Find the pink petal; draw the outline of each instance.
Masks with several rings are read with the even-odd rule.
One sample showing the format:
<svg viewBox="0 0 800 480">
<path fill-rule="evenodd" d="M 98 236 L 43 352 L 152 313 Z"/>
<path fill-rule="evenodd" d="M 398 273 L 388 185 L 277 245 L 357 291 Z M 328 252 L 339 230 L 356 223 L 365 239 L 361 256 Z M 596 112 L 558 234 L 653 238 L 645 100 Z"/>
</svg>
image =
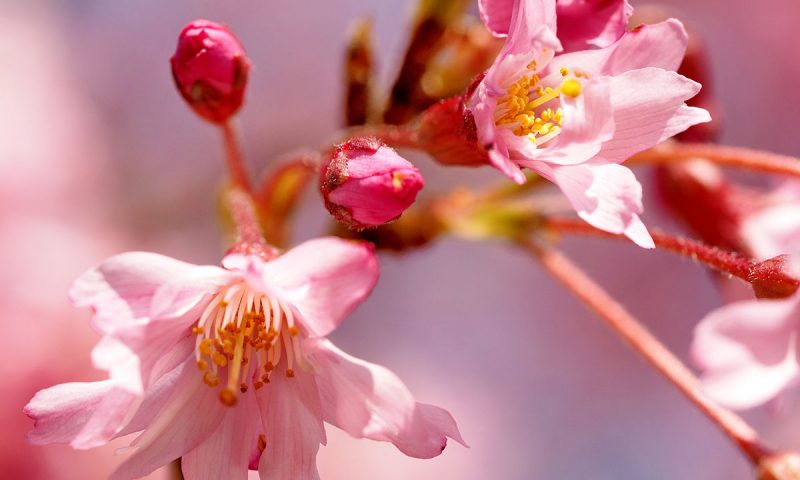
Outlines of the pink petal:
<svg viewBox="0 0 800 480">
<path fill-rule="evenodd" d="M 599 157 L 611 162 L 622 162 L 632 155 L 649 148 L 695 124 L 711 121 L 707 111 L 699 108 L 686 106 L 684 102 L 695 95 L 700 90 L 700 85 L 676 73 L 654 68 L 645 68 L 626 72 L 611 79 L 611 103 L 614 110 L 615 131 L 613 138 L 604 144 Z"/>
<path fill-rule="evenodd" d="M 516 1 L 514 0 L 478 0 L 480 16 L 486 26 L 495 36 L 502 37 L 506 36 L 508 33 Z"/>
<path fill-rule="evenodd" d="M 557 3 L 558 35 L 566 51 L 574 51 L 592 48 L 602 48 L 610 45 L 617 41 L 626 32 L 628 21 L 633 12 L 632 6 L 625 0 L 559 0 Z"/>
<path fill-rule="evenodd" d="M 406 455 L 418 458 L 431 458 L 440 454 L 446 446 L 448 436 L 466 446 L 450 413 L 438 407 L 415 402 L 413 397 L 401 380 L 386 368 L 360 360 L 344 353 L 327 340 L 307 342 L 304 346 L 309 358 L 318 370 L 317 381 L 320 391 L 325 420 L 356 437 L 391 442 Z"/>
<path fill-rule="evenodd" d="M 316 464 L 316 457 L 320 444 L 324 444 L 326 440 L 319 401 L 319 396 L 313 375 L 301 372 L 293 378 L 289 379 L 282 375 L 273 375 L 271 383 L 256 392 L 266 438 L 266 447 L 260 459 L 259 470 L 260 478 L 266 480 L 318 480 L 319 476 Z"/>
<path fill-rule="evenodd" d="M 176 383 L 173 395 L 163 409 L 148 427 L 132 444 L 133 452 L 110 476 L 110 480 L 130 480 L 144 476 L 180 457 L 194 449 L 211 436 L 218 427 L 227 407 L 223 406 L 219 399 L 217 390 L 210 388 L 201 382 L 201 375 L 196 369 L 187 367 Z"/>
<path fill-rule="evenodd" d="M 213 432 L 210 437 L 196 448 L 182 456 L 181 463 L 183 476 L 187 480 L 246 480 L 248 476 L 248 467 L 251 453 L 257 441 L 256 435 L 259 413 L 254 394 L 246 394 L 241 396 L 238 405 L 233 408 L 226 408 L 220 427 Z"/>
<path fill-rule="evenodd" d="M 615 76 L 630 70 L 653 67 L 669 70 L 677 70 L 683 60 L 688 42 L 688 36 L 682 24 L 673 18 L 654 25 L 644 25 L 626 34 L 615 43 L 606 48 L 568 53 L 560 55 L 553 59 L 548 66 L 548 72 L 557 72 L 564 66 L 572 72 L 580 71 L 588 74 L 592 77 L 599 75 Z"/>
<path fill-rule="evenodd" d="M 138 396 L 116 386 L 112 380 L 101 381 L 101 382 L 61 384 L 38 392 L 24 409 L 24 413 L 35 421 L 34 428 L 28 435 L 28 440 L 35 444 L 68 443 L 75 449 L 87 449 L 106 444 L 122 426 L 129 413 L 130 409 L 135 407 Z"/>
<path fill-rule="evenodd" d="M 495 148 L 490 148 L 488 152 L 490 163 L 501 172 L 518 184 L 524 184 L 526 180 L 525 174 L 520 169 L 518 165 L 514 161 L 510 160 L 508 156 L 501 153 Z"/>
<path fill-rule="evenodd" d="M 580 217 L 595 227 L 605 231 L 625 235 L 642 248 L 655 248 L 652 239 L 638 216 L 643 210 L 641 200 L 642 190 L 632 171 L 626 167 L 616 164 L 590 163 L 581 165 L 552 167 L 551 172 L 546 174 L 546 166 L 540 168 L 545 176 L 555 182 L 564 193 Z"/>
<path fill-rule="evenodd" d="M 182 376 L 187 368 L 194 371 L 196 367 L 192 362 L 184 362 L 158 378 L 147 390 L 135 413 L 123 428 L 119 432 L 114 435 L 114 438 L 122 437 L 134 433 L 142 431 L 152 424 L 157 416 L 172 397 L 178 381 Z"/>
<path fill-rule="evenodd" d="M 130 252 L 111 257 L 99 266 L 88 271 L 77 280 L 70 291 L 70 296 L 75 304 L 80 307 L 91 306 L 94 311 L 93 325 L 102 332 L 109 332 L 119 327 L 123 327 L 150 316 L 153 299 L 160 287 L 169 284 L 176 279 L 194 279 L 198 278 L 214 280 L 220 276 L 224 278 L 227 274 L 219 268 L 210 272 L 209 267 L 199 267 L 164 256 L 145 252 Z M 207 288 L 204 281 L 198 288 Z M 165 310 L 162 304 L 160 310 Z"/>
<path fill-rule="evenodd" d="M 295 306 L 301 314 L 304 324 L 313 335 L 322 337 L 330 333 L 360 303 L 369 295 L 378 278 L 378 263 L 372 246 L 368 243 L 348 241 L 333 237 L 328 237 L 307 241 L 274 260 L 261 264 L 260 281 L 265 291 L 273 293 Z"/>
<path fill-rule="evenodd" d="M 798 332 L 800 328 L 800 295 L 786 299 L 736 302 L 720 308 L 706 316 L 697 327 L 692 346 L 692 355 L 695 361 L 703 370 L 702 380 L 705 391 L 717 401 L 731 408 L 744 409 L 762 404 L 774 398 L 800 378 L 797 353 Z"/>
<path fill-rule="evenodd" d="M 92 360 L 96 367 L 110 372 L 110 377 L 121 387 L 136 393 L 142 393 L 161 373 L 171 370 L 184 360 L 194 349 L 193 339 L 189 338 L 188 328 L 200 314 L 201 305 L 182 319 L 166 319 L 148 322 L 141 322 L 118 328 L 112 334 L 105 337 L 96 345 L 92 352 Z"/>
</svg>

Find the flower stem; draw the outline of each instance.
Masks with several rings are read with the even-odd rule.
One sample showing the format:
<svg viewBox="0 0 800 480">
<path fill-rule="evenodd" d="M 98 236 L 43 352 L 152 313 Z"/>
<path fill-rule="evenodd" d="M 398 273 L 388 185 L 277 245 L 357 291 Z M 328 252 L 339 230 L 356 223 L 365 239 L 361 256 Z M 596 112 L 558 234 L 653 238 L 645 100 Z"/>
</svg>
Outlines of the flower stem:
<svg viewBox="0 0 800 480">
<path fill-rule="evenodd" d="M 732 275 L 749 282 L 749 277 L 755 262 L 745 256 L 709 245 L 697 240 L 690 239 L 657 231 L 651 229 L 650 233 L 656 246 L 663 249 L 691 258 L 717 270 Z M 589 235 L 626 240 L 623 235 L 606 232 L 598 229 L 580 220 L 565 218 L 547 217 L 542 219 L 542 227 L 557 232 Z"/>
<path fill-rule="evenodd" d="M 267 259 L 274 258 L 277 254 L 277 250 L 266 242 L 263 236 L 254 204 L 250 194 L 236 187 L 228 189 L 226 199 L 236 231 L 236 241 L 230 252 L 261 256 Z"/>
<path fill-rule="evenodd" d="M 251 192 L 250 183 L 244 165 L 243 157 L 240 145 L 238 133 L 230 120 L 221 124 L 225 147 L 227 166 L 233 185 L 247 192 Z"/>
<path fill-rule="evenodd" d="M 762 458 L 771 452 L 760 443 L 757 433 L 739 416 L 713 402 L 704 395 L 699 388 L 698 380 L 684 364 L 604 290 L 578 267 L 558 251 L 540 246 L 536 241 L 521 239 L 517 242 L 522 248 L 536 257 L 547 271 L 590 309 L 603 320 L 605 324 L 664 376 L 726 435 L 733 441 L 754 465 L 758 465 Z"/>
<path fill-rule="evenodd" d="M 793 157 L 752 149 L 704 143 L 684 143 L 670 142 L 635 155 L 626 161 L 626 165 L 634 165 L 665 164 L 700 159 L 704 159 L 719 165 L 769 173 L 800 177 L 800 159 Z"/>
<path fill-rule="evenodd" d="M 783 298 L 793 295 L 800 285 L 800 280 L 794 277 L 786 267 L 786 256 L 780 256 L 762 261 L 756 261 L 740 254 L 722 249 L 702 242 L 654 230 L 650 232 L 656 247 L 691 258 L 719 271 L 742 279 L 751 285 L 758 298 Z M 582 221 L 566 218 L 545 217 L 540 219 L 538 227 L 561 233 L 569 233 L 600 236 L 625 240 L 623 235 L 609 233 L 595 228 Z"/>
</svg>

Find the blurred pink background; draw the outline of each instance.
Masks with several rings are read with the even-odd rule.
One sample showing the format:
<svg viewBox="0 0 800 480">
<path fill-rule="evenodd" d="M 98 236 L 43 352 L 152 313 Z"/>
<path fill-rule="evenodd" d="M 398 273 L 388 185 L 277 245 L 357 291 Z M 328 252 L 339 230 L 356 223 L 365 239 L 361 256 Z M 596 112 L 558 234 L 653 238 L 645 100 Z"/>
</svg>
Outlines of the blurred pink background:
<svg viewBox="0 0 800 480">
<path fill-rule="evenodd" d="M 79 453 L 63 446 L 31 447 L 23 439 L 31 423 L 20 410 L 37 390 L 56 383 L 102 378 L 90 365 L 89 351 L 96 338 L 88 326 L 88 312 L 71 309 L 65 295 L 72 279 L 110 254 L 132 249 L 156 251 L 196 263 L 217 263 L 224 248 L 214 214 L 214 200 L 222 170 L 220 138 L 214 129 L 194 116 L 174 91 L 168 65 L 178 31 L 188 21 L 203 17 L 228 23 L 246 46 L 254 65 L 246 105 L 240 117 L 251 167 L 259 170 L 290 149 L 326 142 L 340 125 L 341 62 L 347 29 L 355 16 L 370 15 L 375 21 L 382 81 L 388 82 L 403 51 L 414 2 L 406 0 L 267 1 L 18 1 L 0 0 L 0 142 L 0 301 L 4 305 L 0 397 L 0 415 L 5 429 L 0 441 L 0 477 L 12 479 L 102 479 L 118 461 L 111 448 Z M 405 256 L 382 256 L 382 277 L 374 294 L 332 337 L 344 350 L 397 371 L 421 401 L 443 405 L 454 414 L 471 449 L 452 443 L 440 458 L 424 461 L 404 457 L 390 445 L 354 440 L 329 427 L 329 444 L 319 455 L 320 472 L 325 480 L 413 479 L 751 479 L 753 474 L 736 449 L 684 399 L 524 256 L 502 244 L 480 244 L 449 239 Z M 800 76 L 800 4 L 795 0 L 771 0 L 769 7 L 745 0 L 665 0 L 659 3 L 700 34 L 708 47 L 719 105 L 724 116 L 722 142 L 797 155 L 800 151 L 800 89 L 795 88 Z M 695 322 L 721 302 L 710 277 L 698 266 L 664 253 L 643 251 L 625 243 L 590 239 L 567 239 L 566 249 L 684 359 Z M 780 416 L 762 409 L 745 414 L 771 442 L 785 448 L 800 448 L 800 404 L 789 402 Z M 501 180 L 494 170 L 442 169 L 419 157 L 429 193 L 460 183 L 475 185 Z M 329 222 L 313 191 L 308 197 L 297 233 L 297 240 L 322 233 Z M 677 229 L 646 189 L 647 225 Z"/>
</svg>

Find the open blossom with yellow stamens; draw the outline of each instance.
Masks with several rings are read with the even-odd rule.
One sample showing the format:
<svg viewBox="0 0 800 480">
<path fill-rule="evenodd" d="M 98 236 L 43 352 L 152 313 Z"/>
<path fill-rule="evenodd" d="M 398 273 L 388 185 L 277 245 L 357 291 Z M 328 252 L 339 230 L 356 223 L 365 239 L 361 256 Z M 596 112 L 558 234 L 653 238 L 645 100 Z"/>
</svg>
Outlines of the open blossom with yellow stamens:
<svg viewBox="0 0 800 480">
<path fill-rule="evenodd" d="M 653 242 L 638 215 L 642 212 L 641 187 L 631 171 L 620 164 L 633 154 L 651 147 L 695 124 L 710 121 L 706 110 L 687 106 L 684 102 L 699 91 L 700 85 L 674 72 L 683 58 L 687 43 L 686 31 L 678 21 L 670 20 L 651 26 L 643 26 L 626 33 L 604 48 L 558 54 L 561 49 L 557 28 L 555 0 L 498 0 L 482 2 L 482 16 L 492 30 L 507 32 L 506 43 L 492 66 L 464 100 L 464 107 L 474 121 L 477 145 L 486 151 L 488 162 L 519 183 L 526 181 L 519 168 L 530 168 L 558 185 L 581 217 L 595 227 L 614 233 L 624 234 L 643 247 L 653 248 Z M 630 12 L 626 4 L 618 2 L 624 19 Z"/>
<path fill-rule="evenodd" d="M 401 381 L 388 370 L 344 354 L 325 338 L 371 291 L 378 277 L 377 260 L 370 245 L 333 238 L 310 240 L 273 259 L 235 253 L 224 258 L 224 268 L 192 265 L 155 254 L 135 252 L 113 257 L 80 278 L 70 294 L 77 305 L 94 308 L 93 326 L 105 336 L 92 353 L 95 364 L 111 373 L 108 381 L 63 384 L 38 392 L 24 410 L 36 423 L 28 438 L 35 443 L 68 443 L 76 448 L 93 448 L 120 436 L 142 432 L 131 444 L 129 456 L 112 475 L 113 480 L 139 478 L 180 457 L 185 479 L 247 479 L 248 468 L 258 469 L 262 477 L 277 480 L 318 479 L 315 457 L 320 445 L 326 442 L 323 420 L 355 436 L 394 443 L 405 454 L 426 459 L 442 453 L 448 437 L 463 443 L 452 416 L 441 408 L 416 402 Z"/>
</svg>

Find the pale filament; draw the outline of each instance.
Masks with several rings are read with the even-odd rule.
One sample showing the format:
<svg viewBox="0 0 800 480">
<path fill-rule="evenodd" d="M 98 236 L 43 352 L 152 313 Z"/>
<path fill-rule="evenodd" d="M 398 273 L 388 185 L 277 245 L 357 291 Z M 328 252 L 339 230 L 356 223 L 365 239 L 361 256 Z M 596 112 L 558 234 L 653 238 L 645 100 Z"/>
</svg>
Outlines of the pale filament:
<svg viewBox="0 0 800 480">
<path fill-rule="evenodd" d="M 296 314 L 292 306 L 257 291 L 243 281 L 224 288 L 215 295 L 201 315 L 192 331 L 196 334 L 196 358 L 198 366 L 203 373 L 203 380 L 209 387 L 216 387 L 224 381 L 224 386 L 220 392 L 220 399 L 225 405 L 232 406 L 238 402 L 237 390 L 243 394 L 252 386 L 256 390 L 269 383 L 272 372 L 285 357 L 286 366 L 285 375 L 290 378 L 295 376 L 295 367 L 308 365 L 303 358 L 299 340 L 300 329 L 296 323 Z"/>
</svg>

